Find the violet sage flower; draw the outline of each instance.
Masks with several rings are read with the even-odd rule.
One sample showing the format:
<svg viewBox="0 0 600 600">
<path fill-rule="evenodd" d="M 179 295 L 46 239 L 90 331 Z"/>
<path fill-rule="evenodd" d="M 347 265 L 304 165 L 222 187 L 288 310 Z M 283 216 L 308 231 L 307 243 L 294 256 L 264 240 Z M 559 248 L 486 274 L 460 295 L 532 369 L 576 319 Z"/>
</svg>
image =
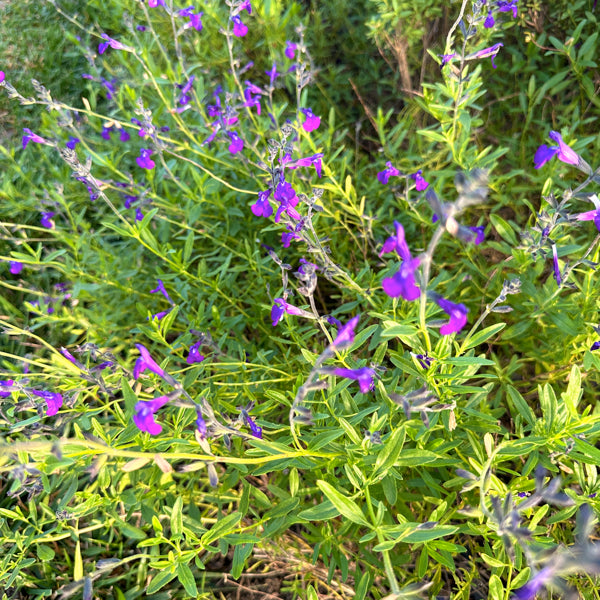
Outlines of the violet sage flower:
<svg viewBox="0 0 600 600">
<path fill-rule="evenodd" d="M 553 262 L 554 276 L 559 288 L 562 282 L 562 278 L 559 265 L 558 260 L 557 248 L 555 244 L 552 244 Z"/>
<path fill-rule="evenodd" d="M 273 190 L 268 190 L 258 192 L 258 198 L 256 202 L 251 206 L 252 213 L 256 216 L 262 216 L 267 218 L 271 216 L 273 212 L 273 208 L 269 202 L 269 198 Z"/>
<path fill-rule="evenodd" d="M 295 57 L 295 52 L 297 48 L 297 44 L 294 43 L 290 41 L 286 41 L 286 46 L 284 52 L 285 56 L 292 61 Z"/>
<path fill-rule="evenodd" d="M 386 161 L 386 168 L 382 171 L 377 173 L 377 178 L 381 184 L 386 185 L 388 182 L 390 176 L 396 176 L 400 175 L 400 171 L 392 165 L 391 161 Z"/>
<path fill-rule="evenodd" d="M 130 140 L 130 135 L 127 130 L 126 130 L 122 128 L 120 130 L 120 141 L 122 142 L 126 142 Z"/>
<path fill-rule="evenodd" d="M 196 405 L 197 418 L 196 421 L 198 432 L 201 439 L 205 440 L 208 434 L 206 421 L 204 420 L 201 408 L 199 405 Z"/>
<path fill-rule="evenodd" d="M 495 21 L 493 15 L 492 10 L 490 9 L 486 18 L 484 22 L 484 27 L 489 29 L 493 27 L 495 23 Z"/>
<path fill-rule="evenodd" d="M 148 0 L 148 3 L 149 7 L 154 8 L 160 5 L 165 6 L 165 0 Z"/>
<path fill-rule="evenodd" d="M 5 73 L 2 71 L 0 71 L 0 83 L 1 85 L 4 81 L 5 79 Z"/>
<path fill-rule="evenodd" d="M 430 184 L 423 178 L 422 173 L 420 169 L 409 177 L 415 181 L 415 186 L 417 191 L 424 191 Z"/>
<path fill-rule="evenodd" d="M 7 389 L 12 387 L 14 383 L 14 380 L 0 380 L 0 398 L 5 398 L 9 397 L 12 393 L 10 389 Z"/>
<path fill-rule="evenodd" d="M 178 15 L 181 16 L 185 16 L 189 17 L 190 21 L 189 25 L 198 31 L 202 31 L 203 25 L 201 19 L 204 13 L 202 12 L 198 13 L 194 13 L 194 6 L 191 6 L 186 9 L 179 10 Z"/>
<path fill-rule="evenodd" d="M 63 405 L 63 396 L 59 393 L 42 390 L 32 390 L 33 394 L 44 399 L 47 404 L 46 416 L 54 416 Z"/>
<path fill-rule="evenodd" d="M 407 301 L 412 301 L 418 299 L 421 293 L 419 288 L 415 282 L 415 273 L 420 264 L 420 258 L 411 258 L 407 260 L 403 260 L 399 270 L 391 277 L 382 279 L 382 286 L 385 293 L 390 297 L 394 298 L 401 297 Z"/>
<path fill-rule="evenodd" d="M 275 298 L 271 313 L 272 325 L 275 327 L 279 322 L 282 318 L 285 313 L 292 315 L 300 315 L 305 314 L 303 310 L 288 303 L 282 298 Z"/>
<path fill-rule="evenodd" d="M 519 0 L 497 0 L 497 4 L 496 8 L 498 12 L 505 12 L 512 11 L 513 18 L 517 18 L 518 13 L 518 9 L 517 5 Z"/>
<path fill-rule="evenodd" d="M 162 430 L 162 426 L 154 420 L 154 414 L 168 402 L 170 398 L 166 395 L 163 395 L 152 400 L 146 401 L 138 401 L 134 406 L 135 413 L 133 416 L 133 421 L 140 431 L 155 435 L 159 434 Z"/>
<path fill-rule="evenodd" d="M 296 160 L 286 164 L 286 167 L 292 170 L 294 170 L 299 167 L 306 166 L 314 166 L 316 172 L 319 178 L 321 178 L 322 172 L 322 163 L 323 153 L 316 153 L 316 154 Z"/>
<path fill-rule="evenodd" d="M 275 222 L 278 223 L 283 212 L 287 212 L 290 217 L 298 221 L 302 217 L 295 207 L 298 203 L 299 199 L 295 191 L 289 182 L 285 181 L 283 171 L 282 171 L 279 182 L 276 187 L 274 193 L 274 199 L 280 204 L 275 215 Z"/>
<path fill-rule="evenodd" d="M 23 269 L 24 266 L 22 262 L 16 261 L 9 261 L 9 269 L 10 273 L 16 275 L 20 274 Z"/>
<path fill-rule="evenodd" d="M 523 586 L 514 591 L 514 598 L 517 600 L 535 600 L 538 594 L 555 576 L 554 569 L 549 566 L 541 570 L 535 575 Z"/>
<path fill-rule="evenodd" d="M 187 364 L 193 364 L 197 363 L 202 362 L 205 358 L 199 351 L 201 344 L 201 340 L 190 347 L 188 356 L 186 360 Z"/>
<path fill-rule="evenodd" d="M 162 281 L 163 280 L 157 279 L 157 287 L 151 290 L 150 289 L 150 293 L 160 293 L 172 304 L 174 304 L 167 291 Z"/>
<path fill-rule="evenodd" d="M 246 424 L 250 429 L 251 433 L 254 437 L 258 439 L 262 439 L 262 428 L 256 424 L 247 412 L 243 411 L 243 417 Z"/>
<path fill-rule="evenodd" d="M 490 47 L 486 48 L 474 53 L 469 55 L 465 58 L 470 60 L 482 58 L 490 57 L 493 68 L 495 69 L 498 66 L 494 63 L 494 59 L 498 53 L 501 47 L 503 47 L 503 43 L 497 43 Z"/>
<path fill-rule="evenodd" d="M 40 136 L 34 133 L 28 128 L 23 128 L 24 135 L 22 137 L 22 148 L 25 149 L 30 141 L 37 143 L 45 144 L 46 140 Z"/>
<path fill-rule="evenodd" d="M 141 209 L 142 208 L 137 207 L 136 209 L 135 216 L 135 220 L 137 221 L 141 221 L 144 219 L 144 215 Z"/>
<path fill-rule="evenodd" d="M 153 152 L 151 149 L 147 149 L 141 148 L 140 151 L 140 156 L 135 159 L 139 167 L 145 169 L 150 170 L 155 167 L 155 163 L 150 157 Z"/>
<path fill-rule="evenodd" d="M 586 221 L 593 220 L 596 227 L 600 233 L 600 208 L 598 208 L 593 210 L 577 214 L 575 218 L 580 221 Z"/>
<path fill-rule="evenodd" d="M 53 219 L 52 221 L 52 217 L 56 214 L 52 211 L 45 211 L 47 212 L 42 212 L 41 215 L 40 224 L 44 227 L 48 229 L 53 229 L 55 225 Z"/>
<path fill-rule="evenodd" d="M 231 141 L 230 145 L 229 145 L 228 149 L 230 153 L 234 154 L 241 151 L 244 147 L 244 143 L 243 141 L 236 132 L 228 132 L 228 136 L 230 137 Z"/>
<path fill-rule="evenodd" d="M 331 374 L 349 379 L 355 380 L 358 382 L 361 393 L 365 394 L 374 389 L 375 383 L 375 370 L 369 367 L 362 367 L 357 369 L 341 368 L 335 368 L 330 371 Z"/>
<path fill-rule="evenodd" d="M 317 129 L 320 125 L 321 118 L 313 114 L 311 108 L 302 108 L 300 110 L 306 118 L 302 124 L 302 128 L 308 133 L 309 133 Z"/>
<path fill-rule="evenodd" d="M 248 27 L 246 26 L 238 15 L 230 17 L 233 22 L 233 32 L 234 36 L 239 37 L 244 37 L 248 32 Z"/>
<path fill-rule="evenodd" d="M 130 48 L 114 39 L 110 38 L 106 33 L 101 34 L 101 38 L 106 40 L 98 45 L 98 50 L 99 54 L 103 54 L 109 46 L 113 49 L 130 51 Z"/>
<path fill-rule="evenodd" d="M 68 141 L 66 142 L 65 146 L 71 150 L 75 150 L 76 144 L 80 143 L 80 139 L 72 136 L 70 136 Z"/>
<path fill-rule="evenodd" d="M 142 372 L 143 372 L 147 369 L 168 381 L 172 381 L 172 377 L 169 375 L 154 361 L 146 347 L 141 344 L 135 344 L 141 355 L 136 361 L 133 372 L 133 377 L 137 380 Z"/>
<path fill-rule="evenodd" d="M 467 316 L 468 310 L 464 304 L 456 304 L 442 297 L 435 298 L 435 302 L 450 316 L 449 322 L 443 325 L 440 329 L 440 333 L 443 335 L 447 335 L 459 332 L 465 325 L 467 321 Z"/>
<path fill-rule="evenodd" d="M 336 337 L 331 345 L 334 349 L 338 350 L 352 344 L 355 338 L 355 329 L 360 319 L 360 315 L 356 315 L 345 324 L 338 329 L 338 332 Z"/>
<path fill-rule="evenodd" d="M 558 146 L 549 146 L 542 144 L 538 149 L 534 157 L 534 164 L 536 169 L 541 168 L 544 164 L 550 160 L 556 155 L 559 160 L 565 163 L 577 166 L 580 161 L 580 156 L 562 140 L 561 134 L 555 131 L 550 131 L 549 136 L 553 141 L 557 142 Z"/>
<path fill-rule="evenodd" d="M 442 59 L 441 62 L 441 68 L 442 68 L 447 64 L 451 62 L 456 56 L 456 53 L 453 53 L 449 54 L 437 55 Z"/>
<path fill-rule="evenodd" d="M 396 235 L 388 238 L 384 243 L 380 253 L 380 257 L 384 254 L 395 251 L 403 260 L 408 260 L 412 259 L 410 251 L 406 242 L 404 229 L 401 223 L 394 221 L 394 223 L 396 230 Z"/>
</svg>

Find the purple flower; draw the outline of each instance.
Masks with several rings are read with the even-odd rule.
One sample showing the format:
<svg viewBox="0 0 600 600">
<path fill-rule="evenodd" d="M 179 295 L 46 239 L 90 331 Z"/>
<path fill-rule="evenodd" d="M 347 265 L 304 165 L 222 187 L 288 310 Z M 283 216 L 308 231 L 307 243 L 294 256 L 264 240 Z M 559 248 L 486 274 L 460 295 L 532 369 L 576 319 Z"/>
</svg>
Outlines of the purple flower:
<svg viewBox="0 0 600 600">
<path fill-rule="evenodd" d="M 442 59 L 441 64 L 441 68 L 445 67 L 444 66 L 452 61 L 456 55 L 456 53 L 451 53 L 453 54 L 449 54 L 437 55 Z"/>
<path fill-rule="evenodd" d="M 513 18 L 516 18 L 518 13 L 518 9 L 517 5 L 519 0 L 497 0 L 497 8 L 498 12 L 505 12 L 512 11 Z"/>
<path fill-rule="evenodd" d="M 155 163 L 150 157 L 153 152 L 151 149 L 147 149 L 141 148 L 140 151 L 140 156 L 135 159 L 139 167 L 150 170 L 155 167 Z"/>
<path fill-rule="evenodd" d="M 286 167 L 293 170 L 299 167 L 306 166 L 314 166 L 317 174 L 320 179 L 322 172 L 322 163 L 323 153 L 317 153 L 311 156 L 302 158 L 286 164 Z"/>
<path fill-rule="evenodd" d="M 132 204 L 138 200 L 138 196 L 134 195 L 125 195 L 124 207 L 127 209 L 130 209 Z"/>
<path fill-rule="evenodd" d="M 106 93 L 107 99 L 111 100 L 114 96 L 116 93 L 116 89 L 115 85 L 116 79 L 114 78 L 110 81 L 106 80 L 105 78 L 101 78 L 101 83 L 106 90 Z"/>
<path fill-rule="evenodd" d="M 152 400 L 146 401 L 138 401 L 134 406 L 135 413 L 133 416 L 133 421 L 140 431 L 155 435 L 159 434 L 162 430 L 162 426 L 154 420 L 154 414 L 169 401 L 169 396 L 163 395 Z"/>
<path fill-rule="evenodd" d="M 595 225 L 600 233 L 600 207 L 591 211 L 580 213 L 574 217 L 578 220 L 582 221 L 586 221 L 593 220 Z"/>
<path fill-rule="evenodd" d="M 191 98 L 189 94 L 192 88 L 195 79 L 195 75 L 192 75 L 185 84 L 177 84 L 177 87 L 182 91 L 177 102 L 183 106 L 190 102 Z"/>
<path fill-rule="evenodd" d="M 555 244 L 553 244 L 552 247 L 553 258 L 554 276 L 558 286 L 560 286 L 562 282 L 562 279 L 558 261 L 557 249 Z"/>
<path fill-rule="evenodd" d="M 364 394 L 374 389 L 375 383 L 375 372 L 372 368 L 366 367 L 356 369 L 340 368 L 336 368 L 331 371 L 334 375 L 358 381 L 360 390 Z"/>
<path fill-rule="evenodd" d="M 74 150 L 77 144 L 80 143 L 80 139 L 72 136 L 70 136 L 69 139 L 66 144 L 65 144 L 68 149 Z"/>
<path fill-rule="evenodd" d="M 101 34 L 101 38 L 106 41 L 99 44 L 98 49 L 99 54 L 103 54 L 109 46 L 114 49 L 121 50 L 128 50 L 128 47 L 117 41 L 109 37 L 106 33 Z"/>
<path fill-rule="evenodd" d="M 591 351 L 594 351 L 600 349 L 600 341 L 595 341 L 590 348 Z"/>
<path fill-rule="evenodd" d="M 32 390 L 33 394 L 44 399 L 47 404 L 46 416 L 51 416 L 55 415 L 62 406 L 63 402 L 63 398 L 61 394 L 42 390 Z"/>
<path fill-rule="evenodd" d="M 201 345 L 201 341 L 199 341 L 190 347 L 188 356 L 186 360 L 187 364 L 192 364 L 201 362 L 206 358 L 200 354 L 199 349 Z"/>
<path fill-rule="evenodd" d="M 317 129 L 320 125 L 320 117 L 314 115 L 310 108 L 304 108 L 299 110 L 304 114 L 306 118 L 302 125 L 303 129 L 308 133 L 309 133 Z"/>
<path fill-rule="evenodd" d="M 165 288 L 163 283 L 161 279 L 157 279 L 157 287 L 151 290 L 150 289 L 150 293 L 160 293 L 172 304 L 174 304 Z"/>
<path fill-rule="evenodd" d="M 243 141 L 236 132 L 228 132 L 231 142 L 228 148 L 229 152 L 233 154 L 241 151 L 244 147 L 244 143 Z"/>
<path fill-rule="evenodd" d="M 447 335 L 458 332 L 464 327 L 467 321 L 467 317 L 468 309 L 462 304 L 456 304 L 442 297 L 438 297 L 435 301 L 450 317 L 449 322 L 443 325 L 440 329 L 440 333 L 443 335 Z"/>
<path fill-rule="evenodd" d="M 269 74 L 270 82 L 270 87 L 273 88 L 275 79 L 277 78 L 279 74 L 276 67 L 276 62 L 273 62 L 273 64 L 271 70 L 265 72 L 268 76 Z"/>
<path fill-rule="evenodd" d="M 242 10 L 246 10 L 250 15 L 252 12 L 251 2 L 250 0 L 246 0 L 238 6 L 238 12 L 241 12 Z"/>
<path fill-rule="evenodd" d="M 52 218 L 55 214 L 56 213 L 52 211 L 48 211 L 46 212 L 42 212 L 41 215 L 40 224 L 44 227 L 48 229 L 53 229 L 54 227 L 54 222 Z"/>
<path fill-rule="evenodd" d="M 299 315 L 304 314 L 302 310 L 294 306 L 289 304 L 282 298 L 275 298 L 271 313 L 272 325 L 275 327 L 279 322 L 282 318 L 284 313 L 292 315 Z"/>
<path fill-rule="evenodd" d="M 76 366 L 80 367 L 81 366 L 79 362 L 66 348 L 62 347 L 61 347 L 60 351 L 63 356 L 73 364 Z"/>
<path fill-rule="evenodd" d="M 199 434 L 201 439 L 206 439 L 208 433 L 207 428 L 206 422 L 203 417 L 201 407 L 197 405 L 196 406 L 197 417 L 196 422 Z"/>
<path fill-rule="evenodd" d="M 4 82 L 5 78 L 5 73 L 2 71 L 0 71 L 0 84 Z"/>
<path fill-rule="evenodd" d="M 392 166 L 391 160 L 386 163 L 386 168 L 382 171 L 377 173 L 377 177 L 380 183 L 386 185 L 388 182 L 390 176 L 396 176 L 400 175 L 400 171 Z"/>
<path fill-rule="evenodd" d="M 485 240 L 484 233 L 485 227 L 483 226 L 472 226 L 467 228 L 475 234 L 475 240 L 474 238 L 473 242 L 475 245 L 479 245 L 481 243 Z"/>
<path fill-rule="evenodd" d="M 247 413 L 248 412 L 243 411 L 243 417 L 246 424 L 250 429 L 252 435 L 258 439 L 262 439 L 262 428 L 257 425 L 253 420 Z"/>
<path fill-rule="evenodd" d="M 266 190 L 258 193 L 258 200 L 251 206 L 251 210 L 255 216 L 270 217 L 273 212 L 273 208 L 269 202 L 269 198 L 272 192 L 271 190 Z"/>
<path fill-rule="evenodd" d="M 544 588 L 546 584 L 552 580 L 554 574 L 551 567 L 546 567 L 540 571 L 523 586 L 514 592 L 514 598 L 518 600 L 535 600 L 539 592 Z"/>
<path fill-rule="evenodd" d="M 142 221 L 144 217 L 144 215 L 141 209 L 142 208 L 136 208 L 135 216 L 135 220 L 138 221 Z"/>
<path fill-rule="evenodd" d="M 9 261 L 9 272 L 15 275 L 20 274 L 23 269 L 24 264 L 18 261 Z"/>
<path fill-rule="evenodd" d="M 283 212 L 287 212 L 290 217 L 296 220 L 300 220 L 301 216 L 295 208 L 299 201 L 295 191 L 289 182 L 285 181 L 282 177 L 276 187 L 274 194 L 274 199 L 280 203 L 275 216 L 275 222 L 278 223 Z"/>
<path fill-rule="evenodd" d="M 165 6 L 165 4 L 164 0 L 148 0 L 148 3 L 149 7 L 154 8 L 158 6 L 159 5 Z"/>
<path fill-rule="evenodd" d="M 244 95 L 245 101 L 243 104 L 244 107 L 255 107 L 258 115 L 262 114 L 261 113 L 261 107 L 260 100 L 258 95 L 253 97 L 252 94 L 261 94 L 262 90 L 250 82 L 246 80 L 246 87 L 244 90 Z"/>
<path fill-rule="evenodd" d="M 292 240 L 296 239 L 301 241 L 302 237 L 298 232 L 302 229 L 302 223 L 300 223 L 295 227 L 289 223 L 287 226 L 288 232 L 283 232 L 281 236 L 281 241 L 284 248 L 288 248 Z"/>
<path fill-rule="evenodd" d="M 130 140 L 130 134 L 124 129 L 120 129 L 120 141 L 122 142 L 126 142 Z"/>
<path fill-rule="evenodd" d="M 353 343 L 355 338 L 355 329 L 360 319 L 360 315 L 356 315 L 351 319 L 343 326 L 339 329 L 336 337 L 331 345 L 333 347 L 338 349 L 344 347 Z"/>
<path fill-rule="evenodd" d="M 284 51 L 285 55 L 288 59 L 293 60 L 295 57 L 295 52 L 297 48 L 297 44 L 294 43 L 290 41 L 286 41 L 286 46 Z"/>
<path fill-rule="evenodd" d="M 416 300 L 420 295 L 420 288 L 416 285 L 414 275 L 416 270 L 420 264 L 420 258 L 410 258 L 403 261 L 397 273 L 391 277 L 382 279 L 382 286 L 385 293 L 392 298 L 401 297 L 408 301 Z"/>
<path fill-rule="evenodd" d="M 202 15 L 203 17 L 203 12 L 201 12 L 196 14 L 192 11 L 194 11 L 194 6 L 191 6 L 186 9 L 179 10 L 178 15 L 181 16 L 186 16 L 190 18 L 190 26 L 197 30 L 197 31 L 201 31 L 203 27 L 201 20 Z"/>
<path fill-rule="evenodd" d="M 395 251 L 403 260 L 410 260 L 412 257 L 405 239 L 405 235 L 403 227 L 398 221 L 393 221 L 396 229 L 396 236 L 389 237 L 384 243 L 380 253 L 380 257 L 384 254 Z"/>
<path fill-rule="evenodd" d="M 171 379 L 169 375 L 154 361 L 149 352 L 142 344 L 135 344 L 141 355 L 136 361 L 133 372 L 133 377 L 137 380 L 141 373 L 147 369 L 165 379 Z"/>
<path fill-rule="evenodd" d="M 110 140 L 111 130 L 112 129 L 104 126 L 103 126 L 101 134 L 101 137 L 106 140 Z"/>
<path fill-rule="evenodd" d="M 11 391 L 7 389 L 1 389 L 4 388 L 8 388 L 13 386 L 14 382 L 13 380 L 0 380 L 0 398 L 5 398 L 10 396 L 11 395 Z"/>
<path fill-rule="evenodd" d="M 414 180 L 416 185 L 415 186 L 417 191 L 424 191 L 430 185 L 425 180 L 422 175 L 422 170 L 419 169 L 416 173 L 410 175 L 410 178 Z"/>
<path fill-rule="evenodd" d="M 248 28 L 242 21 L 240 17 L 238 15 L 231 17 L 234 25 L 233 32 L 234 36 L 239 37 L 244 37 L 248 32 Z"/>
<path fill-rule="evenodd" d="M 498 52 L 501 47 L 503 47 L 503 43 L 497 43 L 490 47 L 485 48 L 466 57 L 466 58 L 470 59 L 474 59 L 490 57 L 493 68 L 495 69 L 498 66 L 494 63 L 494 59 Z"/>
<path fill-rule="evenodd" d="M 494 26 L 495 22 L 493 15 L 492 10 L 489 10 L 488 14 L 484 22 L 484 27 L 487 28 L 491 28 Z"/>
<path fill-rule="evenodd" d="M 28 128 L 23 129 L 24 134 L 22 138 L 22 148 L 25 149 L 30 141 L 32 141 L 36 143 L 40 143 L 45 144 L 45 139 L 34 133 Z"/>
<path fill-rule="evenodd" d="M 549 147 L 544 144 L 539 147 L 534 157 L 534 165 L 537 170 L 556 155 L 561 162 L 577 166 L 579 163 L 579 155 L 567 145 L 563 141 L 561 135 L 555 131 L 551 131 L 549 137 L 554 141 L 558 143 L 558 146 L 553 146 Z"/>
</svg>

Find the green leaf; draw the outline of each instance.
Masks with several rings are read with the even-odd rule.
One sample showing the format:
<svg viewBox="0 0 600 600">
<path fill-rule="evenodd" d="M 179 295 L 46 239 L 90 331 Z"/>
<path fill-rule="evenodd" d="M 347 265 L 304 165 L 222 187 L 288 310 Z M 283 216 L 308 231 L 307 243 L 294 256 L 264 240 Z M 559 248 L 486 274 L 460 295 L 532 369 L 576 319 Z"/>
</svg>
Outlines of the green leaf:
<svg viewBox="0 0 600 600">
<path fill-rule="evenodd" d="M 577 406 L 582 396 L 581 383 L 581 374 L 578 366 L 574 364 L 572 367 L 569 377 L 569 383 L 566 392 L 561 394 L 570 417 L 573 419 L 577 419 Z"/>
<path fill-rule="evenodd" d="M 443 525 L 437 525 L 430 529 L 418 529 L 409 533 L 401 538 L 401 542 L 412 543 L 421 543 L 429 541 L 448 535 L 452 535 L 459 529 L 457 526 Z"/>
<path fill-rule="evenodd" d="M 232 533 L 239 523 L 242 516 L 239 511 L 236 511 L 223 518 L 218 520 L 212 528 L 207 533 L 202 536 L 201 541 L 203 545 L 207 546 L 213 541 L 229 533 Z"/>
<path fill-rule="evenodd" d="M 198 596 L 198 591 L 196 585 L 196 583 L 191 570 L 187 564 L 181 563 L 177 565 L 177 576 L 179 580 L 184 587 L 187 593 L 190 597 L 195 598 Z"/>
<path fill-rule="evenodd" d="M 250 543 L 246 543 L 235 546 L 232 563 L 231 574 L 234 579 L 238 579 L 241 575 L 246 561 L 251 554 L 254 546 L 254 544 Z"/>
<path fill-rule="evenodd" d="M 37 545 L 37 555 L 41 561 L 51 561 L 55 557 L 55 553 L 53 549 L 46 545 Z"/>
<path fill-rule="evenodd" d="M 462 350 L 468 350 L 468 349 L 476 347 L 495 335 L 505 327 L 507 323 L 498 323 L 488 327 L 480 331 L 475 333 L 467 342 L 464 346 Z"/>
<path fill-rule="evenodd" d="M 492 574 L 489 580 L 489 591 L 488 598 L 500 599 L 504 597 L 504 590 L 502 582 L 496 574 Z"/>
<path fill-rule="evenodd" d="M 517 240 L 514 232 L 512 228 L 509 223 L 499 216 L 495 214 L 490 214 L 490 220 L 499 235 L 513 247 L 517 245 Z"/>
<path fill-rule="evenodd" d="M 80 540 L 78 539 L 76 544 L 74 562 L 74 570 L 73 577 L 74 581 L 82 580 L 83 576 L 83 567 L 81 551 Z"/>
<path fill-rule="evenodd" d="M 317 480 L 317 484 L 323 493 L 336 509 L 342 515 L 354 523 L 368 527 L 371 527 L 357 504 L 353 501 L 341 493 L 328 483 L 322 480 Z"/>
<path fill-rule="evenodd" d="M 328 520 L 332 518 L 337 517 L 339 513 L 334 506 L 328 499 L 318 505 L 300 512 L 297 516 L 303 520 L 312 521 Z"/>
<path fill-rule="evenodd" d="M 171 525 L 171 529 L 173 536 L 179 538 L 182 534 L 183 527 L 182 518 L 182 513 L 183 499 L 180 495 L 176 500 L 173 505 L 172 511 L 170 519 Z"/>
<path fill-rule="evenodd" d="M 404 427 L 400 427 L 393 432 L 386 442 L 384 447 L 378 454 L 375 464 L 375 468 L 372 476 L 372 480 L 375 480 L 386 474 L 389 469 L 394 465 L 403 447 L 405 439 L 405 431 Z"/>
<path fill-rule="evenodd" d="M 508 395 L 512 403 L 523 418 L 526 423 L 532 426 L 535 424 L 536 419 L 535 415 L 532 410 L 527 403 L 523 398 L 519 392 L 513 387 L 509 385 L 507 388 Z"/>
<path fill-rule="evenodd" d="M 435 461 L 439 458 L 436 454 L 428 450 L 416 449 L 412 449 L 408 450 L 404 450 L 401 456 L 399 456 L 395 463 L 396 466 L 417 466 Z"/>
<path fill-rule="evenodd" d="M 158 573 L 151 581 L 146 590 L 146 594 L 149 595 L 153 594 L 159 590 L 165 585 L 176 577 L 177 573 L 166 570 Z"/>
</svg>

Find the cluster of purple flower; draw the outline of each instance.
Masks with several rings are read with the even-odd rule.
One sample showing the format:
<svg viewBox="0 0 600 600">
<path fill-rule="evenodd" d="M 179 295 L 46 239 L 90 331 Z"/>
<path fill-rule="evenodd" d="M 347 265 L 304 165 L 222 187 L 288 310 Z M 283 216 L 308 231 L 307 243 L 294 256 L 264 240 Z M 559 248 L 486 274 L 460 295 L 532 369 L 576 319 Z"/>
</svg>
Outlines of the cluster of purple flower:
<svg viewBox="0 0 600 600">
<path fill-rule="evenodd" d="M 17 388 L 14 384 L 15 384 L 14 380 L 9 379 L 7 380 L 0 380 L 0 398 L 6 398 L 10 396 L 13 391 L 23 391 L 27 393 L 41 398 L 46 402 L 47 408 L 45 413 L 47 417 L 56 415 L 63 404 L 63 397 L 60 393 L 21 387 Z"/>
</svg>

